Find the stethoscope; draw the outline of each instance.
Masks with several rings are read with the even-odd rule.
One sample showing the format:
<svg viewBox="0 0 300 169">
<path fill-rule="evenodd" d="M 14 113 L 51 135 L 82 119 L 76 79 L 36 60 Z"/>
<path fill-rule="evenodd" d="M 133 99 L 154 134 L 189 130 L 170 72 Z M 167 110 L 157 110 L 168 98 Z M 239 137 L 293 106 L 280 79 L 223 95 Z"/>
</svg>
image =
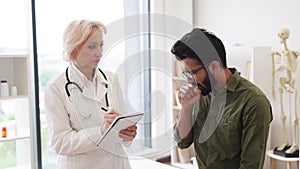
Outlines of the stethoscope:
<svg viewBox="0 0 300 169">
<path fill-rule="evenodd" d="M 65 90 L 67 94 L 67 95 L 70 99 L 70 93 L 68 89 L 68 85 L 74 85 L 81 91 L 79 92 L 83 92 L 83 89 L 75 82 L 71 82 L 68 75 L 68 68 L 70 67 L 67 67 L 65 74 L 66 75 L 67 83 L 65 85 Z M 106 107 L 109 107 L 108 97 L 108 93 L 106 93 L 105 96 L 106 103 Z M 98 69 L 101 73 L 106 81 L 107 81 L 107 78 L 103 71 L 99 68 Z M 108 90 L 108 84 L 105 83 L 105 86 Z"/>
</svg>

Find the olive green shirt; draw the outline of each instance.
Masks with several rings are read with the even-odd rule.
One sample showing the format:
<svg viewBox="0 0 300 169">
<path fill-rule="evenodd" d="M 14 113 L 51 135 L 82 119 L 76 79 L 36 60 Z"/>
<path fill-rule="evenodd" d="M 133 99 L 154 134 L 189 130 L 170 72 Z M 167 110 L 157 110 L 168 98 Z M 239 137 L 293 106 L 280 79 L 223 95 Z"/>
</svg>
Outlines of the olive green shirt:
<svg viewBox="0 0 300 169">
<path fill-rule="evenodd" d="M 203 97 L 194 105 L 192 123 L 193 125 L 189 136 L 182 140 L 179 138 L 177 129 L 175 124 L 174 129 L 175 139 L 178 144 L 179 148 L 188 148 L 193 142 L 195 150 L 197 162 L 200 169 L 262 169 L 263 167 L 270 123 L 272 120 L 272 111 L 270 103 L 262 91 L 256 86 L 249 81 L 241 77 L 236 70 L 224 90 L 212 93 Z"/>
</svg>

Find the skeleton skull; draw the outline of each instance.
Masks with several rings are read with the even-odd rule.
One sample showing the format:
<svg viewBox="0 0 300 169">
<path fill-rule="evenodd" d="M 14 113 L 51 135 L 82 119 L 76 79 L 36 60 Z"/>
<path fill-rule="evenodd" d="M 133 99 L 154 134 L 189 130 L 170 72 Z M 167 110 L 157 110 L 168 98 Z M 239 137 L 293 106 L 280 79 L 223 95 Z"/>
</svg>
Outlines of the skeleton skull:
<svg viewBox="0 0 300 169">
<path fill-rule="evenodd" d="M 290 38 L 289 37 L 289 33 L 290 34 L 289 30 L 285 28 L 282 29 L 281 28 L 278 34 L 277 34 L 280 39 L 280 42 L 283 43 L 287 40 L 286 39 Z"/>
</svg>

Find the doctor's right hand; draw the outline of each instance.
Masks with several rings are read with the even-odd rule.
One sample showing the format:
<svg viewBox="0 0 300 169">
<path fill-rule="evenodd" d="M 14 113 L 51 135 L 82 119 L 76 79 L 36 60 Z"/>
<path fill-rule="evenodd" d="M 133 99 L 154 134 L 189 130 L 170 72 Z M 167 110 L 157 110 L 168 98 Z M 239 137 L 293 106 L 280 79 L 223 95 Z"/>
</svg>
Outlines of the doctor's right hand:
<svg viewBox="0 0 300 169">
<path fill-rule="evenodd" d="M 118 115 L 119 117 L 119 113 L 117 112 L 113 109 L 109 109 L 109 110 L 104 112 L 104 120 L 105 122 L 102 128 L 102 133 L 103 133 L 108 129 L 110 125 L 114 120 Z"/>
</svg>

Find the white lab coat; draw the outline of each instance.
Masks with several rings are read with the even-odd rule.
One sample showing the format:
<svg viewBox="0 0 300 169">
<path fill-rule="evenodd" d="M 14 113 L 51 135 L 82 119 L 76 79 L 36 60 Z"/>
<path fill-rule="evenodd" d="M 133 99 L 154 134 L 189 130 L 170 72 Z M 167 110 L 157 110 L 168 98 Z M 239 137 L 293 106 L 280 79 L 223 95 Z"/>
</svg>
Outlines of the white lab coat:
<svg viewBox="0 0 300 169">
<path fill-rule="evenodd" d="M 108 80 L 106 81 L 101 73 L 97 69 L 96 76 L 97 91 L 95 93 L 95 87 L 91 87 L 91 85 L 84 76 L 73 64 L 70 64 L 68 71 L 69 78 L 71 82 L 75 82 L 83 89 L 83 93 L 73 84 L 67 86 L 71 95 L 69 99 L 64 88 L 67 82 L 65 71 L 56 78 L 48 83 L 45 88 L 45 106 L 51 146 L 58 155 L 58 168 L 61 169 L 122 169 L 126 169 L 131 168 L 121 143 L 113 143 L 109 146 L 105 147 L 98 147 L 96 143 L 102 135 L 101 131 L 101 127 L 104 123 L 103 115 L 104 111 L 100 109 L 100 106 L 106 106 L 105 93 L 108 92 L 109 105 L 120 113 L 124 111 L 124 106 L 122 106 L 122 99 L 119 85 L 115 77 L 113 78 L 112 74 L 106 71 L 104 71 Z M 105 83 L 109 85 L 108 90 L 104 85 Z"/>
</svg>

